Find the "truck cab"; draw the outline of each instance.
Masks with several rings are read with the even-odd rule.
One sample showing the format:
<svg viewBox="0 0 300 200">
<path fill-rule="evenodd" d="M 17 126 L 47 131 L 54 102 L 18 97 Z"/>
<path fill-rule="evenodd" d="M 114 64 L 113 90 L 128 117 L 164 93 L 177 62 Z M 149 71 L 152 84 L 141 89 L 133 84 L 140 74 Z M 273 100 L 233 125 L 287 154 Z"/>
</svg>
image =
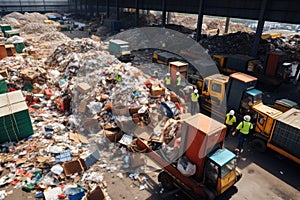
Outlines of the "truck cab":
<svg viewBox="0 0 300 200">
<path fill-rule="evenodd" d="M 225 98 L 224 99 L 226 92 L 226 88 L 229 78 L 228 76 L 221 74 L 215 74 L 205 78 L 203 82 L 202 92 L 202 95 L 204 102 L 201 103 L 204 103 L 209 104 L 213 103 L 218 106 L 219 106 L 223 105 Z"/>
<path fill-rule="evenodd" d="M 218 150 L 213 153 L 213 154 L 209 156 L 206 165 L 206 171 L 205 175 L 206 179 L 205 181 L 207 185 L 210 189 L 214 190 L 217 195 L 221 194 L 234 184 L 236 181 L 236 176 L 235 171 L 237 164 L 237 160 L 235 154 L 230 151 L 227 149 L 218 149 Z"/>
<path fill-rule="evenodd" d="M 256 89 L 254 89 L 257 82 L 257 78 L 240 72 L 236 72 L 228 76 L 221 74 L 215 74 L 204 78 L 201 93 L 201 108 L 205 111 L 209 112 L 215 115 L 217 119 L 224 120 L 226 110 L 232 109 L 238 111 L 242 114 L 245 113 L 249 113 L 251 110 L 251 106 L 262 101 L 262 92 Z"/>
<path fill-rule="evenodd" d="M 245 90 L 243 97 L 241 101 L 240 110 L 240 114 L 244 115 L 246 114 L 250 114 L 250 116 L 253 116 L 254 114 L 252 108 L 255 104 L 262 102 L 262 91 L 255 89 L 251 89 L 246 91 Z"/>
</svg>

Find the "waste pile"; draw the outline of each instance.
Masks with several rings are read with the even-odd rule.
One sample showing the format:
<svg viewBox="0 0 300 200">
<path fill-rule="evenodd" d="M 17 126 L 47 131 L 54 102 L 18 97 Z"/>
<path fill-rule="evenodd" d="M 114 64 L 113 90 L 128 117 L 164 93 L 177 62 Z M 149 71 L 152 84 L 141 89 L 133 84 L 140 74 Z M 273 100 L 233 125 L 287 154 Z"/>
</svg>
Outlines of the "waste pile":
<svg viewBox="0 0 300 200">
<path fill-rule="evenodd" d="M 3 17 L 3 21 L 2 23 L 10 24 L 13 28 L 20 28 L 31 23 L 44 23 L 44 20 L 47 20 L 47 17 L 44 15 L 36 12 L 30 13 L 26 13 L 24 14 L 16 12 L 11 12 L 13 13 L 8 14 Z"/>
<path fill-rule="evenodd" d="M 24 34 L 34 34 L 52 32 L 56 30 L 56 27 L 54 25 L 50 24 L 44 24 L 44 22 L 40 22 L 42 23 L 29 23 L 25 25 L 25 26 L 21 28 L 21 32 L 24 32 Z"/>
<path fill-rule="evenodd" d="M 209 50 L 209 55 L 218 54 L 239 54 L 250 55 L 255 36 L 255 33 L 237 32 L 238 33 L 233 33 L 226 35 L 207 37 L 203 38 L 200 43 L 203 47 Z M 263 62 L 266 58 L 267 53 L 273 51 L 279 51 L 285 53 L 285 59 L 287 62 L 300 61 L 299 44 L 299 34 L 289 36 L 285 37 L 284 36 L 276 38 L 261 39 L 258 54 L 259 59 Z"/>
<path fill-rule="evenodd" d="M 149 188 L 147 178 L 142 174 L 147 169 L 145 156 L 133 153 L 137 150 L 134 144 L 136 136 L 145 139 L 168 143 L 175 137 L 177 121 L 170 121 L 165 112 L 172 118 L 178 118 L 181 109 L 176 94 L 167 90 L 161 81 L 152 78 L 130 64 L 122 63 L 106 51 L 107 44 L 87 38 L 70 40 L 63 37 L 59 38 L 63 43 L 57 44 L 52 52 L 43 53 L 43 48 L 47 48 L 48 43 L 40 43 L 52 37 L 45 35 L 39 38 L 29 39 L 28 44 L 23 53 L 0 60 L 1 79 L 5 78 L 9 91 L 22 90 L 31 116 L 34 134 L 26 139 L 19 141 L 7 141 L 1 145 L 0 161 L 3 173 L 0 179 L 0 185 L 6 187 L 10 186 L 31 193 L 37 198 L 51 199 L 59 197 L 80 198 L 84 196 L 89 197 L 96 193 L 98 197 L 102 195 L 109 199 L 104 173 L 116 174 L 120 179 L 127 176 L 138 185 L 139 191 Z M 11 194 L 13 190 L 3 192 L 3 196 Z M 55 38 L 60 37 L 60 32 L 54 32 Z"/>
</svg>

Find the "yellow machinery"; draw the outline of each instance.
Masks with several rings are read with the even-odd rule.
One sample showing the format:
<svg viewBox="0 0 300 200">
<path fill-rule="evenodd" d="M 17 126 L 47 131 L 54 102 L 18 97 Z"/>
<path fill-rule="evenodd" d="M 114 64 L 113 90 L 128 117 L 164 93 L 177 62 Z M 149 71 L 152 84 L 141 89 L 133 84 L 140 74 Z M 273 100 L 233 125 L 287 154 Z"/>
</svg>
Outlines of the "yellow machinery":
<svg viewBox="0 0 300 200">
<path fill-rule="evenodd" d="M 203 80 L 203 84 L 201 92 L 201 108 L 215 115 L 223 121 L 225 116 L 224 117 L 224 112 L 228 109 L 233 109 L 237 111 L 242 114 L 250 114 L 251 106 L 260 102 L 262 98 L 262 92 L 256 89 L 255 89 L 257 78 L 251 76 L 240 72 L 236 72 L 228 76 L 221 74 L 215 74 L 207 77 Z"/>
<path fill-rule="evenodd" d="M 264 105 L 261 103 L 253 106 L 253 110 L 257 113 L 257 116 L 255 126 L 255 138 L 252 143 L 259 151 L 264 152 L 267 148 L 267 147 L 292 160 L 299 164 L 300 164 L 300 109 L 292 108 L 287 111 L 283 113 L 277 109 Z"/>
<path fill-rule="evenodd" d="M 278 38 L 282 36 L 282 33 L 273 33 L 271 34 L 262 34 L 261 39 L 265 39 L 263 40 L 271 38 L 273 39 Z"/>
<path fill-rule="evenodd" d="M 226 74 L 230 74 L 236 72 L 243 72 L 245 73 L 250 72 L 254 72 L 256 71 L 256 67 L 259 63 L 259 61 L 254 59 L 254 58 L 244 55 L 213 55 L 212 58 L 218 67 L 221 72 Z"/>
</svg>

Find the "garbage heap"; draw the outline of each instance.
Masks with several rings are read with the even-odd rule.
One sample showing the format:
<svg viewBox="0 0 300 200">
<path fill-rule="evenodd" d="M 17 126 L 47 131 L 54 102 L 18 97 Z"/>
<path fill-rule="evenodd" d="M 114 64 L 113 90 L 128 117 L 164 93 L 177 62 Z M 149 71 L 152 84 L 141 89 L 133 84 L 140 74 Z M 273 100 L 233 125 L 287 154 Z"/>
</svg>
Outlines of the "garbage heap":
<svg viewBox="0 0 300 200">
<path fill-rule="evenodd" d="M 0 185 L 6 187 L 2 192 L 3 196 L 10 195 L 15 190 L 10 188 L 22 189 L 38 198 L 52 199 L 59 198 L 79 199 L 84 196 L 91 200 L 93 196 L 110 198 L 107 192 L 107 184 L 104 178 L 104 173 L 112 173 L 121 179 L 127 176 L 135 182 L 140 191 L 148 188 L 147 178 L 140 174 L 147 170 L 147 160 L 145 155 L 133 153 L 139 151 L 134 144 L 136 137 L 149 141 L 154 141 L 167 144 L 175 137 L 178 124 L 177 120 L 182 112 L 180 106 L 185 102 L 175 94 L 164 87 L 162 82 L 143 73 L 138 69 L 129 64 L 122 63 L 105 51 L 107 45 L 101 42 L 86 38 L 66 41 L 58 46 L 48 58 L 44 55 L 40 59 L 26 53 L 12 57 L 6 57 L 0 61 L 1 76 L 6 79 L 10 91 L 21 89 L 28 105 L 35 134 L 24 140 L 20 141 L 11 141 L 1 144 L 0 162 L 2 174 L 0 180 Z M 161 107 L 163 101 L 167 106 Z M 167 107 L 168 117 L 165 113 Z"/>
<path fill-rule="evenodd" d="M 226 35 L 206 37 L 201 40 L 200 43 L 203 47 L 209 50 L 209 55 L 220 54 L 237 54 L 250 55 L 251 53 L 252 45 L 254 41 L 255 33 L 237 32 Z M 284 36 L 276 38 L 261 39 L 258 54 L 260 60 L 264 61 L 268 52 L 277 51 L 281 52 L 285 54 L 285 59 L 287 62 L 300 61 L 299 44 L 299 34 L 294 34 L 296 35 Z"/>
</svg>

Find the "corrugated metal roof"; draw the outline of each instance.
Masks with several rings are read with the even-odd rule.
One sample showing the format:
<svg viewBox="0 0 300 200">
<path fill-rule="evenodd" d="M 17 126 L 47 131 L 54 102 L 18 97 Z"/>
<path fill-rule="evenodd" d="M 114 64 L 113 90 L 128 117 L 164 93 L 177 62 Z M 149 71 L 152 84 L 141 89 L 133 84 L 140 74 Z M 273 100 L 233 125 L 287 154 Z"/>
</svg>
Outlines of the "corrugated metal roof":
<svg viewBox="0 0 300 200">
<path fill-rule="evenodd" d="M 291 108 L 291 109 L 282 114 L 281 116 L 277 118 L 277 121 L 279 121 L 283 123 L 287 124 L 294 127 L 298 129 L 300 129 L 300 110 L 295 108 Z"/>
</svg>

